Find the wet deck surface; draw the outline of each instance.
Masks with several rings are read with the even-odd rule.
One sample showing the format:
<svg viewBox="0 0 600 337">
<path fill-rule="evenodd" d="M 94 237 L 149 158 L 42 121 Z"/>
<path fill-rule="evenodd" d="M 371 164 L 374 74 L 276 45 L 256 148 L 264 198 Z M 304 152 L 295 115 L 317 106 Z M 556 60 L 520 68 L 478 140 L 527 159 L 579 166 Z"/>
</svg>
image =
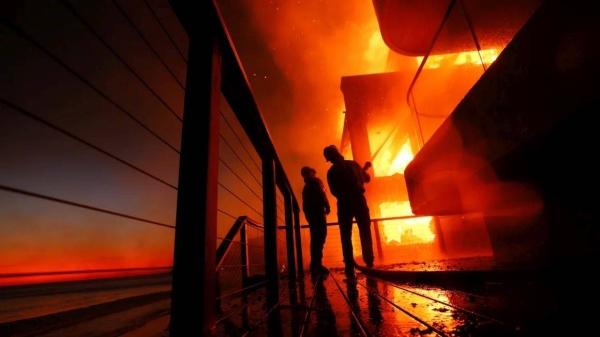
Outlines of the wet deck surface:
<svg viewBox="0 0 600 337">
<path fill-rule="evenodd" d="M 307 274 L 298 280 L 279 280 L 279 302 L 274 306 L 267 305 L 267 290 L 275 287 L 262 287 L 240 298 L 235 290 L 230 299 L 222 298 L 216 327 L 211 336 L 454 336 L 597 336 L 597 311 L 596 278 L 582 273 L 582 268 L 568 273 L 545 273 L 511 270 L 466 268 L 450 260 L 433 264 L 411 263 L 400 266 L 377 266 L 373 269 L 357 267 L 356 282 L 347 282 L 341 269 L 331 269 L 329 274 L 319 276 Z M 0 323 L 0 336 L 18 336 L 73 337 L 83 336 L 168 337 L 170 301 L 168 292 L 159 292 L 170 279 L 161 276 L 156 293 L 135 297 L 143 304 L 126 311 L 121 302 L 132 299 L 120 299 L 54 314 L 20 320 L 4 324 L 12 333 L 4 334 Z M 98 299 L 110 299 L 115 289 L 108 289 L 97 295 Z M 70 299 L 72 294 L 57 293 L 57 299 Z M 146 279 L 136 279 L 141 287 L 145 289 Z M 15 298 L 12 304 L 25 303 L 25 299 Z M 49 301 L 42 296 L 40 306 Z M 89 314 L 96 318 L 81 320 Z M 151 295 L 161 298 L 145 298 Z M 22 330 L 25 334 L 13 334 Z"/>
<path fill-rule="evenodd" d="M 379 265 L 372 269 L 357 267 L 356 282 L 346 282 L 342 269 L 331 269 L 330 273 L 320 276 L 307 274 L 298 280 L 280 279 L 278 302 L 275 306 L 267 305 L 267 290 L 276 288 L 264 285 L 240 298 L 238 288 L 231 288 L 231 298 L 222 298 L 217 324 L 212 336 L 487 336 L 598 336 L 598 306 L 600 302 L 593 265 L 586 260 L 559 271 L 512 270 L 490 265 L 489 260 L 477 262 L 473 259 Z M 88 281 L 72 284 L 40 286 L 37 292 L 25 286 L 21 292 L 9 288 L 0 294 L 5 323 L 0 325 L 0 336 L 17 336 L 74 337 L 83 336 L 168 337 L 170 302 L 170 275 L 155 275 L 118 280 Z M 123 298 L 127 294 L 136 296 Z"/>
<path fill-rule="evenodd" d="M 441 336 L 536 336 L 545 335 L 549 322 L 556 314 L 552 290 L 540 283 L 521 279 L 510 282 L 488 282 L 479 278 L 474 282 L 465 282 L 464 278 L 444 286 L 431 286 L 395 280 L 377 270 L 357 269 L 356 282 L 346 282 L 343 271 L 332 269 L 330 273 L 318 277 L 307 275 L 297 282 L 285 281 L 280 285 L 281 305 L 279 310 L 268 311 L 264 302 L 265 292 L 261 290 L 249 296 L 247 306 L 242 310 L 219 321 L 216 333 L 220 336 Z M 237 302 L 224 310 L 224 315 L 244 306 Z M 443 280 L 449 281 L 448 272 L 444 272 Z"/>
</svg>

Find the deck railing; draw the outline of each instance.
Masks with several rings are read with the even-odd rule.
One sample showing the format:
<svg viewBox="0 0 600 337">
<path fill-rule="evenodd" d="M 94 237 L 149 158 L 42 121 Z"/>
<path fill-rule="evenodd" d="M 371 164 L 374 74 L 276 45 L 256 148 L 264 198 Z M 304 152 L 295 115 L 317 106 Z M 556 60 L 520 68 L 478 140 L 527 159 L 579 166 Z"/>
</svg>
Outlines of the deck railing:
<svg viewBox="0 0 600 337">
<path fill-rule="evenodd" d="M 156 300 L 164 300 L 164 292 L 170 290 L 171 336 L 201 334 L 215 328 L 218 314 L 215 303 L 227 299 L 232 286 L 223 283 L 217 296 L 217 280 L 233 280 L 223 270 L 237 268 L 226 260 L 235 256 L 232 247 L 217 270 L 217 249 L 234 222 L 244 215 L 257 221 L 245 220 L 246 241 L 259 241 L 262 248 L 261 262 L 247 261 L 247 276 L 240 276 L 239 282 L 253 282 L 255 272 L 272 285 L 267 290 L 267 310 L 279 303 L 278 278 L 293 278 L 302 271 L 302 254 L 298 203 L 215 2 L 208 1 L 198 5 L 185 1 L 136 2 L 116 1 L 87 3 L 68 0 L 0 4 L 0 35 L 3 41 L 1 70 L 4 75 L 0 91 L 0 254 L 4 258 L 0 267 L 0 287 L 11 287 L 4 300 L 47 292 L 41 289 L 61 281 L 61 297 L 79 290 L 83 281 L 160 274 L 160 286 L 146 288 L 147 278 L 139 282 L 144 291 L 162 293 Z M 67 310 L 60 300 L 41 303 L 37 315 L 0 315 L 0 326 L 34 329 L 36 324 L 25 324 L 27 319 L 44 320 Z M 101 303 L 110 311 L 125 310 L 128 306 L 109 304 L 113 296 L 107 293 L 104 298 L 80 304 L 81 320 L 90 315 L 84 309 Z M 116 283 L 112 282 L 97 291 L 116 291 Z M 85 283 L 85 290 L 101 283 Z M 131 296 L 138 295 L 140 290 L 131 288 Z M 80 316 L 70 314 L 71 324 Z M 36 326 L 47 331 L 52 326 Z"/>
<path fill-rule="evenodd" d="M 490 15 L 493 11 L 489 5 L 472 0 L 451 0 L 435 34 L 428 52 L 422 58 L 418 69 L 406 95 L 407 102 L 415 118 L 419 134 L 420 148 L 424 145 L 493 62 L 543 1 L 533 0 L 526 1 L 520 6 L 513 7 L 509 4 L 498 3 L 496 6 L 512 7 L 502 13 L 514 11 L 513 15 Z M 456 38 L 458 32 L 464 32 L 463 38 Z M 452 50 L 461 52 L 448 52 Z M 494 31 L 491 27 L 497 27 Z"/>
</svg>

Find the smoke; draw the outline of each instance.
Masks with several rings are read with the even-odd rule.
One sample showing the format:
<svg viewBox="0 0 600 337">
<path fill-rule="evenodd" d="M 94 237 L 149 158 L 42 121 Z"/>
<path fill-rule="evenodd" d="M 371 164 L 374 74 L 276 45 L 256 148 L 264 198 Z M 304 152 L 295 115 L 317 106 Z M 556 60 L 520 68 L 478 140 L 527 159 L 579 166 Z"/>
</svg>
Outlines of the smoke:
<svg viewBox="0 0 600 337">
<path fill-rule="evenodd" d="M 364 0 L 334 1 L 329 0 L 293 1 L 289 0 L 271 1 L 244 0 L 234 10 L 231 3 L 223 0 L 220 5 L 224 13 L 227 25 L 240 25 L 246 19 L 259 36 L 245 37 L 262 41 L 290 90 L 289 98 L 274 94 L 280 89 L 274 88 L 275 83 L 268 83 L 270 89 L 254 90 L 268 79 L 269 74 L 256 73 L 266 66 L 251 61 L 252 56 L 240 55 L 277 149 L 297 196 L 301 190 L 303 183 L 299 173 L 302 166 L 307 165 L 315 167 L 322 179 L 328 167 L 322 155 L 322 149 L 329 144 L 340 144 L 342 135 L 344 102 L 340 86 L 342 76 L 384 72 L 389 50 L 382 40 L 372 3 Z M 233 36 L 234 44 L 252 43 L 241 41 L 242 35 Z M 249 17 L 243 18 L 241 11 Z M 277 105 L 273 100 L 281 100 Z"/>
<path fill-rule="evenodd" d="M 302 135 L 314 137 L 309 130 L 321 126 L 328 131 L 324 136 L 324 141 L 339 142 L 341 135 L 341 123 L 343 108 L 343 98 L 340 88 L 341 77 L 383 71 L 387 56 L 386 49 L 378 51 L 372 47 L 380 40 L 383 46 L 372 4 L 364 1 L 335 2 L 329 1 L 270 1 L 268 6 L 264 1 L 245 0 L 252 16 L 253 21 L 263 36 L 265 42 L 275 61 L 282 70 L 292 89 L 293 94 L 292 111 L 292 122 L 305 126 Z M 294 133 L 289 136 L 296 140 Z"/>
</svg>

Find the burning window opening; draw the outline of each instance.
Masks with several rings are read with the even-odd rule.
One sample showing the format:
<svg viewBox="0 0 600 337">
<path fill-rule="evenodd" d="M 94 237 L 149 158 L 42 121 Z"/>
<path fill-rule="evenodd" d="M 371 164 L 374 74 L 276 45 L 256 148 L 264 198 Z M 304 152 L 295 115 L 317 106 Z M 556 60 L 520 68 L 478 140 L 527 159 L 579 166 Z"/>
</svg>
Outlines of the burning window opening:
<svg viewBox="0 0 600 337">
<path fill-rule="evenodd" d="M 389 220 L 380 222 L 383 229 L 383 238 L 388 245 L 409 245 L 434 242 L 435 236 L 432 229 L 432 217 L 421 217 L 416 218 L 397 220 Z M 410 215 L 413 215 L 408 200 L 401 202 L 384 202 L 379 205 L 382 218 Z"/>
<path fill-rule="evenodd" d="M 495 49 L 489 49 L 485 50 L 456 53 L 437 55 L 432 55 L 428 57 L 426 63 L 423 68 L 430 69 L 438 68 L 445 62 L 454 60 L 453 65 L 463 65 L 467 64 L 476 65 L 482 65 L 482 59 L 484 63 L 488 65 L 494 62 L 498 56 L 498 51 Z M 415 57 L 416 61 L 419 66 L 423 60 L 424 57 Z"/>
<path fill-rule="evenodd" d="M 435 238 L 431 225 L 432 217 L 422 217 L 418 218 L 397 220 L 388 220 L 381 223 L 383 231 L 383 238 L 388 245 L 411 245 L 432 242 Z M 373 170 L 376 177 L 389 176 L 396 174 L 403 174 L 405 169 L 414 157 L 411 146 L 410 139 L 407 137 L 396 154 L 393 150 L 393 136 L 386 142 L 374 160 Z M 379 210 L 382 218 L 413 215 L 409 201 L 394 201 L 392 202 L 383 202 L 379 204 Z"/>
<path fill-rule="evenodd" d="M 387 142 L 382 149 L 381 154 L 374 158 L 373 163 L 373 167 L 374 175 L 378 177 L 381 176 L 391 176 L 395 174 L 403 174 L 405 169 L 414 157 L 411 147 L 410 139 L 408 137 L 394 158 L 391 148 L 392 144 L 391 140 Z"/>
</svg>

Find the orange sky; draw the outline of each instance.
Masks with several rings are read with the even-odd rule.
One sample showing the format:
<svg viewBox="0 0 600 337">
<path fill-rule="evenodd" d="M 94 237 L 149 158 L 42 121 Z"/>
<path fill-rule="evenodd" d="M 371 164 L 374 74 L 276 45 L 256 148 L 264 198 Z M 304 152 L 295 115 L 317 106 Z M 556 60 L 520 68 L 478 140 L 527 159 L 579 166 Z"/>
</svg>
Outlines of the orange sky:
<svg viewBox="0 0 600 337">
<path fill-rule="evenodd" d="M 245 42 L 248 46 L 238 47 L 243 65 L 247 73 L 270 132 L 292 184 L 297 198 L 301 193 L 303 183 L 299 172 L 302 166 L 307 165 L 315 167 L 320 177 L 324 178 L 329 167 L 322 155 L 322 149 L 329 144 L 339 145 L 341 141 L 344 104 L 340 85 L 342 76 L 384 72 L 389 50 L 381 38 L 372 3 L 368 1 L 258 1 L 244 0 L 241 11 L 247 10 L 250 18 L 242 24 L 254 27 L 242 27 L 234 10 L 224 6 L 227 1 L 219 1 L 226 23 L 230 28 L 234 43 L 245 37 L 244 32 L 249 30 L 258 32 L 254 42 Z M 291 96 L 274 95 L 268 72 L 261 72 L 261 61 L 253 59 L 251 43 L 255 43 L 257 47 L 264 43 L 272 58 L 262 61 L 275 63 L 291 90 Z M 279 99 L 283 101 L 279 104 L 273 103 Z M 331 215 L 329 221 L 336 221 Z"/>
<path fill-rule="evenodd" d="M 276 147 L 299 202 L 303 185 L 299 169 L 305 165 L 313 166 L 324 180 L 328 166 L 321 151 L 328 144 L 341 144 L 344 103 L 340 86 L 342 77 L 385 72 L 389 51 L 382 39 L 371 1 L 353 0 L 269 1 L 243 0 L 235 3 L 218 0 L 224 18 Z M 132 112 L 175 147 L 179 148 L 181 124 L 169 111 L 182 115 L 184 91 L 177 83 L 185 83 L 186 62 L 179 54 L 187 56 L 187 37 L 165 1 L 150 1 L 177 43 L 176 49 L 146 8 L 123 0 L 119 2 L 142 31 L 148 36 L 178 79 L 174 81 L 113 4 L 76 5 L 76 9 L 117 51 L 126 63 L 164 99 L 164 105 L 115 57 L 58 3 L 46 9 L 55 15 L 39 15 L 39 20 L 22 21 L 23 29 L 40 41 L 60 60 L 74 69 L 120 106 Z M 161 267 L 172 263 L 174 229 L 75 208 L 0 190 L 0 257 L 0 274 L 110 268 Z M 0 110 L 5 125 L 0 125 L 0 132 L 7 141 L 0 144 L 0 154 L 10 153 L 12 157 L 0 171 L 0 183 L 173 225 L 175 221 L 176 191 L 144 176 L 65 138 L 6 107 Z M 9 80 L 4 83 L 3 98 L 68 130 L 77 131 L 78 135 L 176 185 L 178 170 L 178 155 L 128 119 L 119 110 L 39 49 L 8 29 L 3 34 L 4 41 L 14 47 L 7 51 L 5 65 Z M 220 163 L 219 207 L 231 207 L 233 216 L 247 215 L 260 221 L 262 191 L 249 173 L 230 172 Z M 238 189 L 246 204 L 227 194 L 224 188 L 235 181 L 237 173 L 259 194 Z M 53 24 L 87 44 L 65 44 L 47 34 Z M 223 236 L 233 219 L 219 212 L 219 235 Z M 221 143 L 221 158 L 227 161 L 234 158 Z M 327 221 L 336 221 L 335 205 Z M 246 160 L 254 175 L 260 173 Z M 222 121 L 221 133 L 228 129 Z"/>
</svg>

